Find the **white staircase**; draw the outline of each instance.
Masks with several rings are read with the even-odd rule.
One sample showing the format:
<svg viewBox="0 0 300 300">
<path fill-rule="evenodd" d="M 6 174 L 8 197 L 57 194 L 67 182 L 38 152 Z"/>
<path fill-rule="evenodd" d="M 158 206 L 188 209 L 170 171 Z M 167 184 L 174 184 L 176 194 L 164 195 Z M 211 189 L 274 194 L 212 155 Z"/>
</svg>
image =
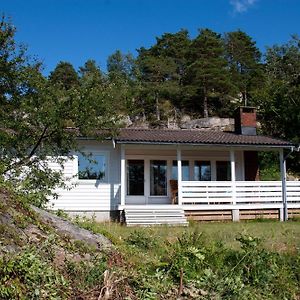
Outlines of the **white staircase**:
<svg viewBox="0 0 300 300">
<path fill-rule="evenodd" d="M 124 211 L 125 222 L 127 226 L 151 226 L 156 225 L 187 226 L 188 224 L 187 220 L 184 213 L 184 210 L 179 208 L 154 208 L 156 209 L 150 208 L 125 208 Z"/>
</svg>

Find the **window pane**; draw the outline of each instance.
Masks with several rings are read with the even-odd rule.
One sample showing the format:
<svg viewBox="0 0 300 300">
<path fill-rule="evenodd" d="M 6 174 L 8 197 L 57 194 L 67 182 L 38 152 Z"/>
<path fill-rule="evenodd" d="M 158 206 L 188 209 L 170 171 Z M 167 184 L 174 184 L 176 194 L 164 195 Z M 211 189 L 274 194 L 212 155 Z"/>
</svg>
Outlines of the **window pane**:
<svg viewBox="0 0 300 300">
<path fill-rule="evenodd" d="M 79 179 L 94 179 L 103 181 L 105 177 L 106 163 L 106 159 L 104 155 L 93 155 L 95 154 L 85 155 L 85 156 L 80 153 L 79 155 L 78 153 L 78 175 Z"/>
<path fill-rule="evenodd" d="M 127 169 L 127 195 L 144 195 L 144 161 L 142 160 L 128 160 Z"/>
<path fill-rule="evenodd" d="M 151 160 L 150 163 L 150 195 L 155 196 L 163 195 L 167 195 L 167 162 L 162 160 Z"/>
<path fill-rule="evenodd" d="M 211 179 L 211 165 L 210 161 L 195 161 L 194 168 L 194 180 L 199 181 L 210 181 Z"/>
<path fill-rule="evenodd" d="M 190 179 L 189 165 L 189 161 L 182 161 L 182 180 L 185 181 L 189 181 Z M 178 175 L 177 168 L 177 162 L 178 161 L 174 160 L 172 166 L 172 175 L 171 179 L 177 180 Z"/>
<path fill-rule="evenodd" d="M 230 181 L 231 179 L 231 175 L 230 162 L 226 161 L 217 161 L 216 163 L 217 181 Z"/>
</svg>

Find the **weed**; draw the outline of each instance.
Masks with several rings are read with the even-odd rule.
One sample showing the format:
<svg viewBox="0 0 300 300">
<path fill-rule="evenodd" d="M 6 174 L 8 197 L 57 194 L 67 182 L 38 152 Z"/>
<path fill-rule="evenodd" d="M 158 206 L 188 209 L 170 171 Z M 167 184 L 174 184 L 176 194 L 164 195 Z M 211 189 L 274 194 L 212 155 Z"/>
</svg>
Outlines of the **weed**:
<svg viewBox="0 0 300 300">
<path fill-rule="evenodd" d="M 31 248 L 26 248 L 23 252 L 12 257 L 8 257 L 8 256 L 0 258 L 0 299 L 65 299 L 68 295 L 68 284 L 64 277 L 58 273 L 37 254 L 35 250 Z"/>
<path fill-rule="evenodd" d="M 151 249 L 155 248 L 158 244 L 158 242 L 155 237 L 149 234 L 146 230 L 140 229 L 136 229 L 126 238 L 125 242 L 129 245 L 131 245 L 139 248 L 144 250 Z"/>
</svg>

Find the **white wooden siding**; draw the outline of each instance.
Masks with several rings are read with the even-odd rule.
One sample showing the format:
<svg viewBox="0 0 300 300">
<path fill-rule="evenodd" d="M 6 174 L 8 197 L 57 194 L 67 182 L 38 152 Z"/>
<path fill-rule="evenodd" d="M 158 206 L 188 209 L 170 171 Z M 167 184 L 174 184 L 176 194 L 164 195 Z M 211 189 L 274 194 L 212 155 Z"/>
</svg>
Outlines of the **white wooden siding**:
<svg viewBox="0 0 300 300">
<path fill-rule="evenodd" d="M 50 207 L 54 209 L 62 209 L 68 211 L 80 212 L 97 211 L 107 211 L 116 210 L 119 203 L 120 177 L 120 148 L 114 148 L 112 142 L 101 142 L 89 140 L 83 140 L 78 142 L 81 148 L 81 150 L 87 153 L 97 153 L 101 152 L 106 153 L 107 159 L 107 179 L 105 183 L 94 180 L 78 180 L 78 160 L 76 155 L 74 154 L 73 159 L 68 159 L 64 164 L 63 173 L 65 184 L 71 189 L 59 189 L 55 191 L 58 195 L 58 199 L 50 199 Z M 54 170 L 61 170 L 61 166 L 49 159 L 49 166 Z"/>
<path fill-rule="evenodd" d="M 96 184 L 87 180 L 85 181 L 79 181 L 75 187 L 70 190 L 58 190 L 57 192 L 59 196 L 58 198 L 51 201 L 52 206 L 53 204 L 53 209 L 62 209 L 68 211 L 108 211 L 117 209 L 115 203 L 119 202 L 117 200 L 111 201 L 112 198 L 118 198 L 119 186 L 118 184 L 112 184 L 104 183 Z"/>
</svg>

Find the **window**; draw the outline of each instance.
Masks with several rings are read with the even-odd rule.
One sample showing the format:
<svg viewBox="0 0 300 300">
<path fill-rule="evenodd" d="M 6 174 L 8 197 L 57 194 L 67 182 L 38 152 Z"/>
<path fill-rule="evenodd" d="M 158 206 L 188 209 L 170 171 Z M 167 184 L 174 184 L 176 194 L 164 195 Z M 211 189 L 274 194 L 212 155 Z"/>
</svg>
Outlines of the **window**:
<svg viewBox="0 0 300 300">
<path fill-rule="evenodd" d="M 231 179 L 231 173 L 230 162 L 226 161 L 218 161 L 217 160 L 216 165 L 217 181 L 230 181 Z"/>
<path fill-rule="evenodd" d="M 164 160 L 151 160 L 150 163 L 150 195 L 153 196 L 166 196 L 167 194 L 167 162 Z"/>
<path fill-rule="evenodd" d="M 142 160 L 128 160 L 127 167 L 127 195 L 144 195 L 144 161 Z"/>
<path fill-rule="evenodd" d="M 96 180 L 105 181 L 106 175 L 107 177 L 106 162 L 106 156 L 103 154 L 84 154 L 79 153 L 78 156 L 78 178 L 81 179 L 92 179 Z"/>
<path fill-rule="evenodd" d="M 185 181 L 189 181 L 190 179 L 189 165 L 189 161 L 182 160 L 184 161 L 180 162 L 182 163 L 182 180 Z M 178 173 L 177 162 L 178 161 L 174 160 L 172 166 L 172 179 L 178 180 Z"/>
<path fill-rule="evenodd" d="M 199 181 L 211 181 L 211 165 L 210 161 L 195 161 L 194 166 L 194 180 Z"/>
</svg>

